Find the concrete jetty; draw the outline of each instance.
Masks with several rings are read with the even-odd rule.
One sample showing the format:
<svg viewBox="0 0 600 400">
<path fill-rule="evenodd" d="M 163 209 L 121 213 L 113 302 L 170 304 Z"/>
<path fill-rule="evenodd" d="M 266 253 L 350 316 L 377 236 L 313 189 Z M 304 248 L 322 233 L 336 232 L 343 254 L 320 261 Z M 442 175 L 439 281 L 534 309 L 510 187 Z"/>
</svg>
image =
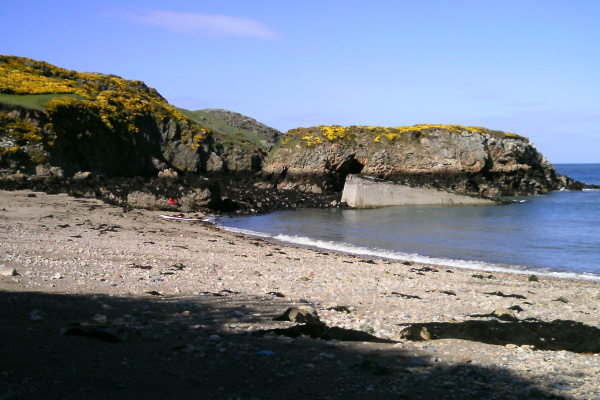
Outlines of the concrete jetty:
<svg viewBox="0 0 600 400">
<path fill-rule="evenodd" d="M 500 202 L 489 199 L 462 195 L 441 190 L 429 188 L 416 188 L 407 186 L 397 182 L 383 180 L 372 177 L 361 175 L 348 175 L 345 184 L 341 200 L 354 208 L 375 208 L 387 206 L 404 205 L 446 205 L 450 206 L 469 205 L 491 205 L 500 204 Z"/>
</svg>

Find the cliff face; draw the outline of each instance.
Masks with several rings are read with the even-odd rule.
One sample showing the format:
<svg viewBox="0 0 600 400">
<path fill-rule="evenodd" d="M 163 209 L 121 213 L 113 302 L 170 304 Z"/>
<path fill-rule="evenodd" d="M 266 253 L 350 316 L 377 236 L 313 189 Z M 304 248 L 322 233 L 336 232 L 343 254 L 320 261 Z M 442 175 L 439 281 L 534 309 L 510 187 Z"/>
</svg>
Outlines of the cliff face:
<svg viewBox="0 0 600 400">
<path fill-rule="evenodd" d="M 238 146 L 225 145 L 228 134 L 216 131 L 189 118 L 173 107 L 153 89 L 138 81 L 129 81 L 113 75 L 82 73 L 67 70 L 39 61 L 16 57 L 0 56 L 0 168 L 6 175 L 18 171 L 28 174 L 72 175 L 79 171 L 88 171 L 107 176 L 143 176 L 154 175 L 165 169 L 195 173 L 249 171 L 259 171 L 265 152 L 259 145 L 247 140 Z"/>
<path fill-rule="evenodd" d="M 400 128 L 322 126 L 310 128 L 301 128 L 288 132 L 279 146 L 268 156 L 263 169 L 282 188 L 296 187 L 315 192 L 331 190 L 340 190 L 347 174 L 359 173 L 410 184 L 446 188 L 462 193 L 489 196 L 507 196 L 543 193 L 570 185 L 572 181 L 556 173 L 555 169 L 527 139 L 514 134 L 474 127 L 435 125 L 420 125 Z"/>
</svg>

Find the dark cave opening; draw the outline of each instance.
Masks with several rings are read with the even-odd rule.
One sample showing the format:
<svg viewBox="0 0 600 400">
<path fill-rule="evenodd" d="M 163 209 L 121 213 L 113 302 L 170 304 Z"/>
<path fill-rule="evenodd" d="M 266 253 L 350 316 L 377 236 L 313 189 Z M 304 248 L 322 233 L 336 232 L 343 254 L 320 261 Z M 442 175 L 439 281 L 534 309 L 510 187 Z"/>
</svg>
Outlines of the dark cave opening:
<svg viewBox="0 0 600 400">
<path fill-rule="evenodd" d="M 354 155 L 347 157 L 335 170 L 336 176 L 336 180 L 334 190 L 337 191 L 342 191 L 344 187 L 345 182 L 347 175 L 352 174 L 360 174 L 364 168 L 364 164 L 354 158 Z"/>
</svg>

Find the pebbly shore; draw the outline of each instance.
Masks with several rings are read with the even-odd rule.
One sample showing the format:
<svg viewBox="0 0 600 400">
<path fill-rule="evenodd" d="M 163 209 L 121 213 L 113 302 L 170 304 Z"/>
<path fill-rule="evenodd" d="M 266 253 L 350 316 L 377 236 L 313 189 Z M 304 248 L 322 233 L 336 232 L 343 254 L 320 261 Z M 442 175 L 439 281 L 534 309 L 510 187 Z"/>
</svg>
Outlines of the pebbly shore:
<svg viewBox="0 0 600 400">
<path fill-rule="evenodd" d="M 362 257 L 277 243 L 220 230 L 210 223 L 164 220 L 159 212 L 124 208 L 89 199 L 27 191 L 0 191 L 0 399 L 104 399 L 108 398 L 305 399 L 600 399 L 600 282 L 518 274 L 493 273 Z"/>
</svg>

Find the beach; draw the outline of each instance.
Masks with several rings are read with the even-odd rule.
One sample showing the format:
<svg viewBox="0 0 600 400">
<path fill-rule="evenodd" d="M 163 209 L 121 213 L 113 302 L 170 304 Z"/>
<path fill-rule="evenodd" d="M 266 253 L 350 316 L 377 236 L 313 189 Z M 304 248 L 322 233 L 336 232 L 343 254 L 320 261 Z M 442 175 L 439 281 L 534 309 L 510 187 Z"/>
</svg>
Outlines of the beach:
<svg viewBox="0 0 600 400">
<path fill-rule="evenodd" d="M 27 191 L 0 192 L 0 399 L 202 398 L 209 399 L 454 399 L 600 398 L 600 319 L 600 282 L 451 268 L 298 247 L 221 230 L 208 222 L 165 220 L 160 211 L 128 210 L 95 200 Z M 305 316 L 304 320 L 278 321 L 290 307 Z"/>
</svg>

